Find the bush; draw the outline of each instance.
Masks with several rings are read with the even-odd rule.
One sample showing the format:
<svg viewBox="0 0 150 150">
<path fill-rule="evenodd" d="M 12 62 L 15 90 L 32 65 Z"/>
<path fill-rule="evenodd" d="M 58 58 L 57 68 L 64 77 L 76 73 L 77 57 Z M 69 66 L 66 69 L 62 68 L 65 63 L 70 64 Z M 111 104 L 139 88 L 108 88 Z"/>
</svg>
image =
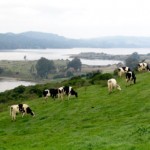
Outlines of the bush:
<svg viewBox="0 0 150 150">
<path fill-rule="evenodd" d="M 107 80 L 113 77 L 112 74 L 108 73 L 105 73 L 100 75 L 100 80 Z"/>
<path fill-rule="evenodd" d="M 113 76 L 118 76 L 118 69 L 115 69 L 113 73 L 115 75 Z"/>
<path fill-rule="evenodd" d="M 112 74 L 108 73 L 100 74 L 102 73 L 98 74 L 97 74 L 92 77 L 90 81 L 91 84 L 99 84 L 100 82 L 99 81 L 105 80 L 104 81 L 109 79 L 113 77 Z"/>
<path fill-rule="evenodd" d="M 69 80 L 63 81 L 63 84 L 66 86 L 79 86 L 77 87 L 83 86 L 86 81 L 85 80 L 84 78 L 83 80 L 81 76 L 76 76 L 74 77 L 73 77 Z"/>
<path fill-rule="evenodd" d="M 42 90 L 40 89 L 36 86 L 32 87 L 31 87 L 29 91 L 30 94 L 35 94 L 39 97 L 42 97 Z"/>
<path fill-rule="evenodd" d="M 15 93 L 20 94 L 24 92 L 25 90 L 25 86 L 21 85 L 19 86 L 14 89 L 14 91 Z"/>
<path fill-rule="evenodd" d="M 102 72 L 98 70 L 99 71 L 88 73 L 86 74 L 86 78 L 89 79 L 91 79 L 98 75 L 102 74 Z"/>
</svg>

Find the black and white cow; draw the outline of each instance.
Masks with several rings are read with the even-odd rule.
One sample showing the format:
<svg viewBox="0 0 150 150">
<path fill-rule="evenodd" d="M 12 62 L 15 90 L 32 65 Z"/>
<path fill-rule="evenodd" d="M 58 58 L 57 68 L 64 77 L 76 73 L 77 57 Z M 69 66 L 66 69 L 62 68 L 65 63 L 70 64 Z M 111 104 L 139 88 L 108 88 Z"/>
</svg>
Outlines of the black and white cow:
<svg viewBox="0 0 150 150">
<path fill-rule="evenodd" d="M 63 100 L 64 95 L 67 95 L 68 96 L 68 100 L 71 95 L 76 95 L 74 96 L 78 97 L 78 95 L 76 91 L 74 91 L 74 89 L 70 86 L 63 86 L 61 87 L 60 87 L 57 89 L 58 88 L 54 89 L 47 89 L 43 91 L 43 95 L 46 101 L 49 96 L 50 96 L 55 99 L 56 97 L 57 99 L 57 97 L 62 99 Z"/>
<path fill-rule="evenodd" d="M 63 98 L 64 97 L 62 96 L 67 95 L 68 99 L 68 101 L 71 95 L 75 95 L 75 97 L 78 97 L 78 95 L 76 91 L 74 91 L 74 89 L 70 86 L 63 86 L 59 88 L 58 89 L 58 94 L 59 92 L 58 96 L 59 94 L 58 98 L 59 96 L 62 100 Z"/>
<path fill-rule="evenodd" d="M 50 95 L 50 90 L 49 89 L 45 89 L 43 92 L 43 97 L 44 95 L 45 101 Z"/>
<path fill-rule="evenodd" d="M 64 86 L 60 87 L 58 89 L 58 98 L 61 98 L 63 101 L 63 96 L 65 95 L 64 90 Z"/>
<path fill-rule="evenodd" d="M 135 84 L 136 82 L 136 77 L 133 71 L 128 71 L 126 74 L 126 81 L 128 84 L 128 81 L 131 85 L 131 83 Z"/>
<path fill-rule="evenodd" d="M 50 90 L 50 96 L 54 99 L 58 97 L 58 89 L 52 88 Z"/>
<path fill-rule="evenodd" d="M 138 64 L 138 71 L 144 71 L 142 70 L 150 71 L 150 67 L 148 63 L 144 62 L 142 62 Z"/>
<path fill-rule="evenodd" d="M 35 116 L 34 112 L 32 111 L 30 107 L 26 104 L 18 104 L 14 105 L 11 105 L 10 108 L 10 114 L 12 118 L 13 122 L 14 121 L 16 120 L 16 116 L 18 113 L 22 113 L 22 117 L 26 114 L 32 114 L 30 115 Z"/>
<path fill-rule="evenodd" d="M 119 67 L 118 70 L 118 74 L 121 78 L 121 76 L 129 71 L 130 71 L 132 70 L 128 67 Z"/>
<path fill-rule="evenodd" d="M 64 93 L 68 96 L 68 100 L 71 95 L 75 95 L 76 99 L 78 96 L 78 95 L 76 91 L 74 91 L 74 89 L 70 86 L 64 86 Z"/>
<path fill-rule="evenodd" d="M 57 96 L 58 98 L 58 89 L 50 88 L 52 89 L 47 89 L 43 91 L 43 95 L 45 99 L 46 101 L 47 99 L 47 98 L 51 96 L 54 100 Z"/>
</svg>

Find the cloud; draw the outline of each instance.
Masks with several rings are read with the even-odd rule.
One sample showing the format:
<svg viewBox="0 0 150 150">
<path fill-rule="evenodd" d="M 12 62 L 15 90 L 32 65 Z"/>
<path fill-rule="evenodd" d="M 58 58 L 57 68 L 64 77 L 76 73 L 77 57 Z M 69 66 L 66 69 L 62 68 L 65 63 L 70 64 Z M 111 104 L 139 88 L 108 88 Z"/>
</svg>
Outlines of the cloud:
<svg viewBox="0 0 150 150">
<path fill-rule="evenodd" d="M 4 1 L 0 1 L 0 18 L 1 22 L 0 27 L 0 33 L 9 32 L 15 32 L 15 33 L 27 31 L 38 31 L 54 33 L 68 37 L 79 38 L 93 37 L 109 35 L 142 35 L 149 36 L 150 32 L 148 27 L 150 24 L 149 18 L 150 18 L 149 0 L 6 0 Z"/>
</svg>

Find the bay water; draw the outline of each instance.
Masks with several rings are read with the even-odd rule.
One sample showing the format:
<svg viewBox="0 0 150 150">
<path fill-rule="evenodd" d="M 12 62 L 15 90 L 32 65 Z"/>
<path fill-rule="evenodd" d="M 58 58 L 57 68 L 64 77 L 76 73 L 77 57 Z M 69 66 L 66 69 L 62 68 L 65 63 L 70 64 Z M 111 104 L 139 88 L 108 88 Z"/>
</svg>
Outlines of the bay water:
<svg viewBox="0 0 150 150">
<path fill-rule="evenodd" d="M 139 54 L 146 54 L 150 53 L 150 48 L 111 48 L 107 49 L 99 48 L 74 48 L 70 49 L 26 49 L 8 50 L 1 50 L 0 53 L 0 60 L 24 60 L 26 57 L 26 60 L 37 60 L 41 58 L 42 57 L 52 60 L 62 59 L 67 60 L 65 59 L 72 60 L 69 55 L 76 54 L 87 52 L 103 53 L 115 55 L 120 54 L 124 55 L 129 54 L 136 52 Z M 12 89 L 20 85 L 28 86 L 29 85 L 33 85 L 37 83 L 35 83 L 29 82 L 16 80 L 16 79 L 5 78 L 1 78 L 0 81 L 0 92 L 2 92 L 6 90 Z M 101 65 L 116 64 L 123 61 L 120 60 L 103 60 L 95 59 L 91 60 L 85 59 L 81 59 L 82 64 L 93 65 Z"/>
</svg>

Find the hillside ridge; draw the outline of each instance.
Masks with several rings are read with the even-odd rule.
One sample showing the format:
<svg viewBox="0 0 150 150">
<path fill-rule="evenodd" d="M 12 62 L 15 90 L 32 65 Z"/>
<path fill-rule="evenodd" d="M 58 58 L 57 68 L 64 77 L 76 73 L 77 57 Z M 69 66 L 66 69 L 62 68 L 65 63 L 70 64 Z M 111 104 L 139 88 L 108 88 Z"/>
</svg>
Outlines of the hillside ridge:
<svg viewBox="0 0 150 150">
<path fill-rule="evenodd" d="M 150 38 L 150 37 L 122 36 L 110 36 L 100 37 L 88 39 L 80 39 L 66 38 L 66 37 L 51 33 L 37 32 L 33 31 L 29 31 L 27 32 L 19 33 L 17 34 L 9 32 L 10 33 L 0 33 L 0 50 L 15 49 L 37 49 L 56 48 L 150 48 L 150 42 L 149 44 Z"/>
</svg>

